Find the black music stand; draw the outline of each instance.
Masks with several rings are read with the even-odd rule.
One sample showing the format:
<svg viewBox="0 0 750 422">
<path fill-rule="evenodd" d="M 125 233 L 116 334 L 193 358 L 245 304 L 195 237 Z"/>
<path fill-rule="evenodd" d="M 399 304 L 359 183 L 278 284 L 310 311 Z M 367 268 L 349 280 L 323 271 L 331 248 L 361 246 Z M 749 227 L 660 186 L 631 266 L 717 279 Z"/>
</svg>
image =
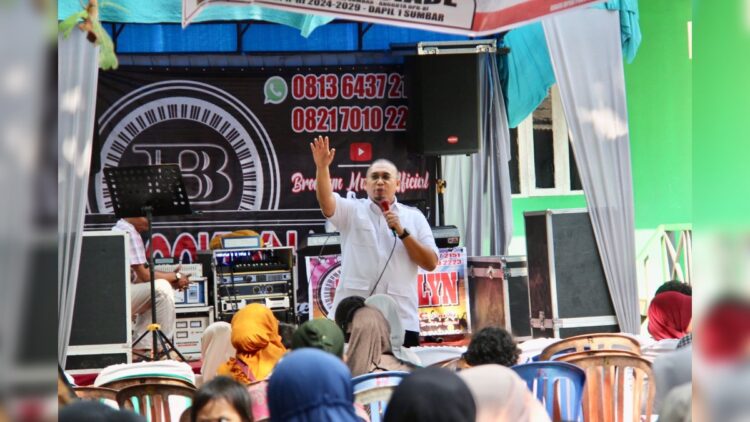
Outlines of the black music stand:
<svg viewBox="0 0 750 422">
<path fill-rule="evenodd" d="M 139 217 L 145 216 L 148 221 L 148 229 L 147 233 L 151 250 L 148 257 L 150 278 L 152 325 L 132 344 L 136 344 L 151 331 L 153 343 L 150 356 L 137 355 L 150 360 L 158 360 L 162 354 L 169 356 L 170 351 L 175 351 L 182 361 L 186 360 L 161 330 L 156 322 L 157 318 L 155 302 L 154 253 L 152 238 L 152 216 L 161 216 L 184 215 L 192 213 L 178 164 L 157 165 L 130 167 L 111 167 L 103 169 L 106 184 L 110 194 L 116 218 Z M 157 352 L 159 341 L 162 346 L 162 351 Z"/>
</svg>

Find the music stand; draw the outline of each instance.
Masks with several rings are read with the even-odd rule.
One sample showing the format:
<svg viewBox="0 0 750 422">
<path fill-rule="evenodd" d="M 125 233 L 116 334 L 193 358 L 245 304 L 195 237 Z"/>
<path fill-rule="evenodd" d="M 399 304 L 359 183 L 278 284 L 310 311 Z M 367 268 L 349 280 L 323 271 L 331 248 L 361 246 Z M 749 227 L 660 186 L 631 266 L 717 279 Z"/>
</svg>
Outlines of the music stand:
<svg viewBox="0 0 750 422">
<path fill-rule="evenodd" d="M 140 217 L 146 216 L 148 223 L 147 233 L 150 246 L 150 252 L 148 257 L 151 295 L 151 310 L 152 322 L 141 336 L 135 340 L 133 344 L 137 343 L 150 332 L 152 333 L 152 348 L 150 356 L 139 356 L 152 360 L 158 360 L 162 354 L 169 356 L 169 352 L 174 350 L 181 360 L 186 360 L 161 330 L 157 322 L 154 271 L 154 250 L 152 238 L 152 216 L 161 216 L 184 215 L 192 213 L 178 164 L 163 164 L 159 165 L 128 167 L 109 167 L 103 169 L 106 184 L 110 194 L 114 213 L 117 218 Z M 157 353 L 159 341 L 162 346 L 162 351 Z"/>
</svg>

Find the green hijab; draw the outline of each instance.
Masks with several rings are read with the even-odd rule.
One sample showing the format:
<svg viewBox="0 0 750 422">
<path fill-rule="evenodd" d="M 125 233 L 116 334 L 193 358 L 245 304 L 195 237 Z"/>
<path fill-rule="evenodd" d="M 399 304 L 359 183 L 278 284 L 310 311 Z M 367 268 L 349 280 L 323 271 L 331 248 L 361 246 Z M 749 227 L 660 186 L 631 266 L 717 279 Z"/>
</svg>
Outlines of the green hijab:
<svg viewBox="0 0 750 422">
<path fill-rule="evenodd" d="M 317 319 L 309 320 L 301 325 L 295 332 L 292 339 L 292 349 L 297 349 L 307 347 L 317 348 L 333 354 L 340 358 L 343 356 L 344 344 L 344 336 L 340 328 L 332 320 L 325 318 L 319 318 Z"/>
</svg>

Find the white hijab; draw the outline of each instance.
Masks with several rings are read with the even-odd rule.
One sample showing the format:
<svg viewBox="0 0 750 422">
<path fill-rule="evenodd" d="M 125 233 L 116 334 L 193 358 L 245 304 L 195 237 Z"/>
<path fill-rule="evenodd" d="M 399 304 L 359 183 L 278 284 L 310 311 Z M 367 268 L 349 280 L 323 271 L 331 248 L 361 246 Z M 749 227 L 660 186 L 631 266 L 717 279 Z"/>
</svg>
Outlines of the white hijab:
<svg viewBox="0 0 750 422">
<path fill-rule="evenodd" d="M 458 373 L 470 389 L 475 400 L 477 408 L 476 422 L 549 422 L 550 418 L 542 404 L 531 394 L 526 383 L 512 369 L 496 364 L 474 366 Z"/>
<path fill-rule="evenodd" d="M 221 321 L 208 325 L 201 338 L 201 356 L 202 360 L 201 375 L 201 384 L 204 384 L 216 376 L 217 369 L 231 357 L 235 356 L 236 352 L 231 342 L 231 324 Z"/>
<path fill-rule="evenodd" d="M 394 299 L 387 295 L 383 294 L 377 294 L 370 297 L 365 300 L 365 305 L 378 309 L 383 315 L 388 323 L 390 331 L 390 340 L 393 355 L 403 361 L 411 363 L 418 366 L 422 366 L 421 361 L 415 352 L 403 347 L 405 337 L 405 333 L 401 319 L 398 313 L 398 306 Z"/>
</svg>

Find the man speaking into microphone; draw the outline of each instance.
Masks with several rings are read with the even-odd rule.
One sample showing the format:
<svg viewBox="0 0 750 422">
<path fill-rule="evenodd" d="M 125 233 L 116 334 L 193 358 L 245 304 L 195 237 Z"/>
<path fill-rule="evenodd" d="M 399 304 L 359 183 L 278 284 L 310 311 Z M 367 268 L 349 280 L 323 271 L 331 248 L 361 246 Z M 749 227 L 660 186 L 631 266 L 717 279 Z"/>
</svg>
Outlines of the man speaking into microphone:
<svg viewBox="0 0 750 422">
<path fill-rule="evenodd" d="M 388 160 L 380 159 L 373 162 L 366 172 L 366 185 L 367 199 L 346 199 L 333 192 L 329 168 L 335 155 L 335 149 L 330 149 L 328 137 L 318 136 L 310 145 L 316 168 L 316 195 L 322 212 L 326 218 L 338 228 L 341 238 L 342 260 L 340 281 L 337 287 L 333 304 L 332 315 L 341 299 L 351 296 L 361 296 L 366 298 L 374 294 L 384 293 L 392 297 L 397 303 L 400 317 L 406 331 L 404 347 L 419 346 L 418 298 L 416 285 L 418 266 L 430 272 L 438 265 L 438 251 L 429 224 L 424 216 L 418 209 L 398 203 L 395 196 L 400 184 L 399 174 L 395 165 Z"/>
</svg>

